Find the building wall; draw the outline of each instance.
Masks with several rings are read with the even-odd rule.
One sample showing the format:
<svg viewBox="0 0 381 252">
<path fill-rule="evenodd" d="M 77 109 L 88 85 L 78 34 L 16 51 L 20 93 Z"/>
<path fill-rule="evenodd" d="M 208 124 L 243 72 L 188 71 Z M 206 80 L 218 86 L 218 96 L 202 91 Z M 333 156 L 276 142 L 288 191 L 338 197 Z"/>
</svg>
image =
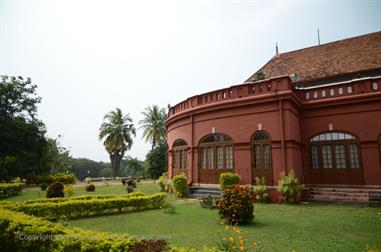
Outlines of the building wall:
<svg viewBox="0 0 381 252">
<path fill-rule="evenodd" d="M 232 138 L 234 145 L 234 172 L 241 174 L 241 184 L 252 184 L 251 151 L 251 136 L 260 129 L 265 131 L 271 136 L 274 185 L 278 183 L 281 172 L 288 172 L 293 169 L 302 182 L 308 182 L 309 168 L 309 142 L 312 136 L 329 130 L 329 125 L 333 124 L 333 130 L 345 131 L 353 134 L 358 137 L 360 143 L 364 182 L 367 185 L 381 185 L 381 172 L 378 142 L 377 138 L 381 131 L 381 81 L 376 79 L 380 84 L 379 90 L 372 90 L 371 85 L 373 81 L 361 81 L 349 84 L 353 90 L 350 94 L 346 92 L 339 94 L 338 88 L 348 86 L 325 87 L 308 90 L 294 90 L 291 81 L 288 77 L 281 77 L 256 84 L 255 89 L 249 84 L 236 86 L 190 98 L 174 107 L 171 111 L 167 122 L 169 154 L 169 175 L 173 175 L 171 166 L 172 162 L 171 149 L 174 141 L 179 138 L 184 139 L 188 144 L 188 166 L 185 172 L 188 176 L 190 183 L 199 183 L 198 168 L 199 157 L 198 148 L 200 140 L 205 136 L 214 132 L 228 135 Z M 331 88 L 335 88 L 335 95 L 323 97 L 320 95 L 314 96 L 315 92 L 321 93 L 324 88 L 328 94 Z M 306 92 L 310 92 L 310 97 L 306 98 Z"/>
</svg>

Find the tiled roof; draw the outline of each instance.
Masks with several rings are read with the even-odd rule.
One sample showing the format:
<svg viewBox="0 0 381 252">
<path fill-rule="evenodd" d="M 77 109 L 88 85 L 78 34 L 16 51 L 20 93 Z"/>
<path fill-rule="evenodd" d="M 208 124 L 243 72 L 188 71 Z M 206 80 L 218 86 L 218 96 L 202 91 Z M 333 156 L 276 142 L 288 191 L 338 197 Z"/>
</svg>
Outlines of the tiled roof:
<svg viewBox="0 0 381 252">
<path fill-rule="evenodd" d="M 280 54 L 275 56 L 245 82 L 252 81 L 257 81 L 257 72 L 263 72 L 266 79 L 278 76 L 296 74 L 296 83 L 302 83 L 319 79 L 324 79 L 342 75 L 344 74 L 361 72 L 372 69 L 381 69 L 381 31 L 360 36 L 302 49 Z"/>
</svg>

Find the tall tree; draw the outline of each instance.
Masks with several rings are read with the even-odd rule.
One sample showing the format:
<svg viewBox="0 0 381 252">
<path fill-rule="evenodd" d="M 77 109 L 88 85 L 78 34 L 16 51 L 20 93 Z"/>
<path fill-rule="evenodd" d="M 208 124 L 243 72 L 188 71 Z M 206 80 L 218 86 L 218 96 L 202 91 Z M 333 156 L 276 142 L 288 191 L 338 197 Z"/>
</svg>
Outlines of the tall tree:
<svg viewBox="0 0 381 252">
<path fill-rule="evenodd" d="M 113 173 L 112 172 L 113 177 L 118 176 L 119 172 L 120 163 L 126 151 L 130 149 L 133 143 L 132 136 L 136 136 L 136 131 L 133 124 L 131 119 L 128 114 L 124 116 L 120 108 L 116 108 L 116 110 L 110 112 L 104 116 L 104 121 L 100 128 L 99 136 L 99 140 L 104 140 L 103 144 L 104 144 L 106 150 L 109 154 Z"/>
<path fill-rule="evenodd" d="M 144 115 L 144 119 L 139 122 L 140 128 L 144 129 L 143 133 L 143 137 L 144 137 L 146 142 L 151 142 L 152 145 L 151 148 L 152 151 L 156 145 L 160 144 L 161 141 L 166 139 L 166 131 L 165 122 L 167 117 L 165 108 L 160 109 L 157 105 L 153 105 L 145 108 L 142 114 Z"/>
<path fill-rule="evenodd" d="M 157 146 L 146 155 L 145 165 L 146 173 L 149 177 L 156 179 L 162 175 L 162 174 L 166 169 L 166 143 L 162 140 Z"/>
<path fill-rule="evenodd" d="M 45 126 L 41 121 L 36 118 L 37 112 L 37 106 L 41 99 L 37 95 L 36 90 L 37 86 L 32 83 L 30 78 L 25 80 L 21 77 L 16 77 L 0 76 L 0 178 L 3 179 L 7 177 L 18 176 L 24 176 L 28 173 L 35 173 L 46 172 L 47 166 L 42 157 L 47 144 L 45 136 Z"/>
</svg>

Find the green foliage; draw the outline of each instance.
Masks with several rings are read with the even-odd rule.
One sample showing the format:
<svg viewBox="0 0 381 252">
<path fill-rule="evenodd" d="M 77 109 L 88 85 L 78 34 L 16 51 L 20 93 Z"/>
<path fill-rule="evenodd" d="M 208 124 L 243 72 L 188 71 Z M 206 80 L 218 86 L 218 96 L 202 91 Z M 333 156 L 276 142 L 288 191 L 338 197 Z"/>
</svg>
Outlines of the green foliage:
<svg viewBox="0 0 381 252">
<path fill-rule="evenodd" d="M 75 177 L 82 181 L 88 176 L 93 177 L 111 177 L 111 164 L 109 163 L 101 162 L 97 162 L 89 159 L 83 158 L 71 158 L 70 161 L 71 171 L 74 173 Z"/>
<path fill-rule="evenodd" d="M 121 176 L 130 177 L 128 176 L 135 177 L 144 177 L 144 162 L 137 159 L 138 158 L 133 158 L 129 156 L 125 157 L 127 158 L 122 159 L 121 164 L 120 170 L 120 174 Z"/>
<path fill-rule="evenodd" d="M 269 196 L 266 184 L 265 179 L 264 177 L 258 178 L 260 177 L 255 177 L 256 185 L 255 187 L 254 185 L 254 191 L 256 195 L 256 201 L 263 203 L 269 202 L 270 199 Z"/>
<path fill-rule="evenodd" d="M 48 188 L 47 190 L 46 197 L 49 198 L 64 197 L 64 184 L 60 182 L 53 182 Z"/>
<path fill-rule="evenodd" d="M 5 198 L 13 196 L 20 194 L 23 188 L 23 183 L 0 183 L 0 198 Z"/>
<path fill-rule="evenodd" d="M 225 172 L 220 174 L 220 185 L 222 190 L 224 190 L 231 187 L 236 184 L 238 184 L 240 180 L 240 176 L 237 174 L 229 172 Z"/>
<path fill-rule="evenodd" d="M 139 248 L 147 246 L 147 242 L 138 240 L 126 234 L 121 234 L 117 235 L 105 232 L 99 232 L 75 228 L 70 228 L 35 217 L 21 213 L 15 212 L 0 208 L 0 225 L 2 232 L 0 232 L 0 251 L 89 251 L 132 251 L 132 246 Z"/>
<path fill-rule="evenodd" d="M 86 177 L 84 181 L 85 183 L 89 184 L 93 181 L 91 177 Z"/>
<path fill-rule="evenodd" d="M 235 185 L 232 187 L 224 190 L 223 193 L 222 199 L 217 201 L 217 206 L 219 213 L 220 218 L 224 221 L 228 223 L 235 224 L 248 224 L 253 220 L 254 216 L 253 212 L 254 210 L 253 202 L 254 200 L 254 194 L 251 188 L 247 187 L 240 187 L 239 185 Z"/>
<path fill-rule="evenodd" d="M 165 171 L 165 166 L 166 168 L 165 162 L 166 144 L 165 142 L 161 142 L 161 143 L 150 151 L 149 152 L 146 156 L 145 165 L 146 172 L 149 177 L 156 179 L 160 177 Z"/>
<path fill-rule="evenodd" d="M 281 177 L 278 183 L 278 187 L 277 188 L 279 192 L 283 194 L 284 200 L 288 203 L 295 203 L 299 199 L 301 191 L 303 190 L 304 186 L 305 185 L 301 185 L 295 174 L 293 170 L 291 170 L 287 176 L 282 171 L 281 176 Z"/>
<path fill-rule="evenodd" d="M 180 174 L 173 177 L 173 187 L 175 191 L 176 196 L 181 198 L 183 197 L 187 197 L 188 193 L 188 185 L 187 178 L 184 174 Z"/>
<path fill-rule="evenodd" d="M 153 106 L 146 107 L 144 112 L 142 112 L 144 119 L 139 122 L 140 128 L 144 129 L 143 133 L 143 137 L 146 142 L 152 142 L 152 150 L 163 141 L 165 141 L 167 133 L 166 132 L 165 122 L 167 117 L 166 113 L 165 108 L 160 108 L 156 105 L 151 105 Z"/>
<path fill-rule="evenodd" d="M 168 177 L 168 173 L 166 172 L 162 174 L 163 175 L 159 177 L 158 184 L 160 188 L 160 191 L 163 192 L 167 192 L 168 190 L 169 181 Z"/>
<path fill-rule="evenodd" d="M 256 246 L 256 242 L 252 242 L 249 246 L 248 238 L 245 238 L 245 234 L 236 226 L 229 226 L 225 225 L 224 228 L 222 237 L 217 241 L 217 245 L 218 251 L 231 252 L 237 252 L 254 251 L 254 250 Z"/>
<path fill-rule="evenodd" d="M 110 112 L 104 116 L 104 121 L 101 126 L 99 130 L 99 141 L 104 139 L 103 144 L 110 157 L 113 174 L 111 175 L 114 177 L 119 176 L 120 163 L 124 155 L 125 151 L 129 150 L 132 146 L 133 142 L 132 136 L 136 136 L 136 131 L 129 115 L 130 114 L 124 115 L 123 114 L 120 108 L 116 108 L 116 110 Z"/>
<path fill-rule="evenodd" d="M 54 182 L 61 182 L 65 184 L 74 184 L 75 182 L 75 176 L 72 174 L 60 173 L 56 173 L 58 174 L 45 174 L 30 176 L 27 181 L 28 184 L 33 184 L 31 183 L 38 184 L 45 183 L 50 184 Z"/>
<path fill-rule="evenodd" d="M 48 187 L 49 184 L 47 183 L 40 183 L 39 186 L 41 190 L 42 191 L 46 191 Z"/>
<path fill-rule="evenodd" d="M 166 197 L 163 203 L 163 206 L 162 206 L 164 213 L 168 214 L 172 214 L 176 212 L 175 201 L 174 197 Z"/>
<path fill-rule="evenodd" d="M 200 206 L 203 208 L 213 209 L 216 208 L 215 199 L 211 194 L 209 194 L 204 196 L 203 196 L 199 198 Z"/>
<path fill-rule="evenodd" d="M 63 198 L 65 199 L 55 201 L 41 200 L 16 203 L 12 202 L 12 204 L 5 204 L 4 207 L 36 216 L 43 217 L 49 219 L 87 217 L 108 214 L 122 213 L 145 209 L 155 209 L 162 207 L 165 196 L 165 194 L 161 193 L 144 196 L 136 193 L 132 193 L 127 195 L 120 195 L 103 196 L 103 198 L 99 196 L 93 197 L 81 197 Z"/>
<path fill-rule="evenodd" d="M 87 184 L 85 187 L 86 191 L 91 192 L 95 191 L 95 185 L 93 184 Z"/>
<path fill-rule="evenodd" d="M 73 185 L 69 184 L 67 185 L 65 185 L 64 188 L 64 192 L 67 197 L 72 197 L 74 195 L 75 191 Z"/>
</svg>

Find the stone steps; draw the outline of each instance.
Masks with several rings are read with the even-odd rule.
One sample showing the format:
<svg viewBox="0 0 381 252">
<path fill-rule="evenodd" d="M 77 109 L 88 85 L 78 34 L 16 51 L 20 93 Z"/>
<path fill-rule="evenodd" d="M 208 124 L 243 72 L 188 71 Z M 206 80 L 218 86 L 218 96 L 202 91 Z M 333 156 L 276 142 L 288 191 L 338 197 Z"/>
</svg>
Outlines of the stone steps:
<svg viewBox="0 0 381 252">
<path fill-rule="evenodd" d="M 381 191 L 381 189 L 373 188 L 349 187 L 310 187 L 309 196 L 310 201 L 317 202 L 324 202 L 347 203 L 354 203 L 365 204 L 369 203 L 369 191 Z"/>
<path fill-rule="evenodd" d="M 221 196 L 221 191 L 217 188 L 198 187 L 197 187 L 192 187 L 189 189 L 191 197 L 200 197 L 208 195 L 217 196 L 217 197 Z"/>
</svg>

